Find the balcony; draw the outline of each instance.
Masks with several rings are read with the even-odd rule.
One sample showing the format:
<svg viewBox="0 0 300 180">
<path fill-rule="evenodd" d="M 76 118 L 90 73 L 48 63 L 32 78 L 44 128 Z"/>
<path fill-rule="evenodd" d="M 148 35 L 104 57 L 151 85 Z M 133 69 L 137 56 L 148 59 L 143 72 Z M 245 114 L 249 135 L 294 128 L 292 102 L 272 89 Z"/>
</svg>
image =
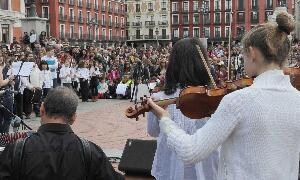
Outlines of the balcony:
<svg viewBox="0 0 300 180">
<path fill-rule="evenodd" d="M 42 18 L 50 19 L 49 18 L 49 14 L 47 13 L 42 13 Z"/>
<path fill-rule="evenodd" d="M 178 21 L 173 21 L 172 25 L 177 25 L 175 26 L 179 25 L 179 21 L 177 20 Z"/>
<path fill-rule="evenodd" d="M 70 6 L 74 6 L 75 4 L 75 0 L 69 0 L 69 4 Z"/>
<path fill-rule="evenodd" d="M 155 21 L 145 21 L 145 26 L 147 27 L 151 27 L 155 26 Z"/>
<path fill-rule="evenodd" d="M 119 10 L 116 8 L 115 10 L 114 8 L 114 13 L 117 14 L 118 14 Z"/>
<path fill-rule="evenodd" d="M 108 25 L 107 24 L 107 22 L 106 21 L 102 21 L 101 25 L 104 26 Z"/>
<path fill-rule="evenodd" d="M 217 21 L 216 22 L 215 20 L 214 25 L 221 25 L 221 21 L 219 20 Z"/>
<path fill-rule="evenodd" d="M 164 39 L 162 40 L 166 39 L 169 39 L 169 35 L 162 35 L 157 37 L 159 38 L 157 39 Z"/>
<path fill-rule="evenodd" d="M 49 2 L 49 0 L 41 0 L 41 3 L 44 4 L 48 4 Z"/>
<path fill-rule="evenodd" d="M 113 8 L 111 7 L 109 7 L 108 10 L 109 13 L 113 13 Z"/>
<path fill-rule="evenodd" d="M 132 27 L 142 27 L 142 22 L 132 22 Z"/>
<path fill-rule="evenodd" d="M 83 2 L 82 1 L 78 1 L 78 7 L 83 7 Z"/>
<path fill-rule="evenodd" d="M 143 38 L 143 36 L 141 35 L 134 35 L 133 37 L 132 35 L 132 40 L 142 40 Z"/>
<path fill-rule="evenodd" d="M 108 25 L 110 26 L 108 27 L 113 27 L 114 23 L 109 21 Z"/>
<path fill-rule="evenodd" d="M 251 18 L 251 22 L 252 24 L 256 24 L 259 23 L 259 19 L 257 18 L 255 19 Z"/>
<path fill-rule="evenodd" d="M 158 25 L 161 27 L 162 26 L 168 26 L 168 21 L 158 21 Z"/>
<path fill-rule="evenodd" d="M 67 19 L 67 15 L 59 14 L 59 20 L 62 21 L 66 21 Z"/>
<path fill-rule="evenodd" d="M 187 9 L 183 8 L 183 12 L 187 13 L 188 11 L 189 13 L 189 9 Z"/>
<path fill-rule="evenodd" d="M 149 9 L 148 8 L 148 12 L 153 12 L 153 8 Z"/>
<path fill-rule="evenodd" d="M 59 3 L 65 3 L 66 0 L 59 0 Z"/>
<path fill-rule="evenodd" d="M 82 17 L 78 17 L 78 23 L 83 24 L 84 20 L 84 18 Z"/>
<path fill-rule="evenodd" d="M 144 35 L 144 39 L 147 40 L 155 40 L 156 39 L 154 35 L 152 34 L 148 35 Z"/>
<path fill-rule="evenodd" d="M 92 7 L 92 3 L 87 3 L 86 5 L 87 9 L 91 9 Z"/>
<path fill-rule="evenodd" d="M 185 25 L 188 25 L 189 23 L 189 21 L 183 21 L 184 26 Z"/>
<path fill-rule="evenodd" d="M 107 8 L 105 7 L 107 6 L 101 6 L 101 11 L 104 12 L 105 12 Z"/>
<path fill-rule="evenodd" d="M 126 27 L 130 27 L 130 22 L 126 22 Z"/>
<path fill-rule="evenodd" d="M 125 28 L 125 23 L 121 23 L 121 28 Z"/>
<path fill-rule="evenodd" d="M 70 16 L 69 19 L 70 22 L 74 23 L 76 18 L 76 16 Z"/>
<path fill-rule="evenodd" d="M 115 27 L 118 28 L 120 27 L 120 23 L 115 23 Z"/>
<path fill-rule="evenodd" d="M 200 24 L 199 20 L 197 21 L 193 21 L 193 25 L 199 25 Z"/>
</svg>

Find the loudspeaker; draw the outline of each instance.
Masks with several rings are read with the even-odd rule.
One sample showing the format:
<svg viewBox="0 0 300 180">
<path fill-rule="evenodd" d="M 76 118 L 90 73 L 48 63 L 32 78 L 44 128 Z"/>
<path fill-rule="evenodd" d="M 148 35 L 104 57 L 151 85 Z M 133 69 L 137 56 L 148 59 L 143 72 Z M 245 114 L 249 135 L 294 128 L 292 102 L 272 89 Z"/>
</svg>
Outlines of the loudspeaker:
<svg viewBox="0 0 300 180">
<path fill-rule="evenodd" d="M 128 139 L 125 146 L 122 156 L 121 160 L 118 167 L 119 170 L 125 172 L 126 175 L 136 175 L 151 176 L 151 173 L 152 165 L 156 149 L 157 144 L 156 140 L 144 140 L 132 139 Z"/>
</svg>

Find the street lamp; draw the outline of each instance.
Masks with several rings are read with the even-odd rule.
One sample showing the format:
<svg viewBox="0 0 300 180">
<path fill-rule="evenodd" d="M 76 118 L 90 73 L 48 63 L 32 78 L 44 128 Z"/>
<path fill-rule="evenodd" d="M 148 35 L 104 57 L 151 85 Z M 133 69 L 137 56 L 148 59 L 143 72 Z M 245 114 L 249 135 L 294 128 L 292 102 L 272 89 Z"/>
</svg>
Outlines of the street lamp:
<svg viewBox="0 0 300 180">
<path fill-rule="evenodd" d="M 202 8 L 201 6 L 200 10 L 202 13 L 202 24 L 203 22 L 202 31 L 202 37 L 205 38 L 205 28 L 204 27 L 205 23 L 204 19 L 205 17 L 203 16 L 209 12 L 209 7 L 207 5 L 207 1 L 203 1 L 202 4 Z"/>
<path fill-rule="evenodd" d="M 159 46 L 158 38 L 159 32 L 158 28 L 157 27 L 155 33 L 156 34 L 157 46 L 158 48 Z"/>
</svg>

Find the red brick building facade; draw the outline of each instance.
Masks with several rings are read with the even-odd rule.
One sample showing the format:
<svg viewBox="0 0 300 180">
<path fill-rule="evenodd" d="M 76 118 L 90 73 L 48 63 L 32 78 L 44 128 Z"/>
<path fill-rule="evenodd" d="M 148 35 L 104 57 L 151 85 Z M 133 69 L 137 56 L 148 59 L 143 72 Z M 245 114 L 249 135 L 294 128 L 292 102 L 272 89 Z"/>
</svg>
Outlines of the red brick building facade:
<svg viewBox="0 0 300 180">
<path fill-rule="evenodd" d="M 70 42 L 92 42 L 105 44 L 109 43 L 122 42 L 126 40 L 125 28 L 126 23 L 125 8 L 124 0 L 115 1 L 105 0 L 40 0 L 36 2 L 37 12 L 38 16 L 49 19 L 47 25 L 47 34 L 51 36 L 63 39 L 69 39 Z M 27 11 L 30 7 L 26 7 Z"/>
<path fill-rule="evenodd" d="M 188 37 L 206 37 L 210 41 L 228 41 L 230 30 L 230 16 L 232 11 L 232 18 L 231 31 L 232 39 L 240 40 L 245 31 L 249 31 L 252 27 L 265 22 L 268 20 L 268 16 L 273 14 L 275 8 L 285 6 L 290 14 L 294 14 L 295 0 L 171 0 L 171 22 L 172 40 L 175 41 L 181 38 Z"/>
</svg>

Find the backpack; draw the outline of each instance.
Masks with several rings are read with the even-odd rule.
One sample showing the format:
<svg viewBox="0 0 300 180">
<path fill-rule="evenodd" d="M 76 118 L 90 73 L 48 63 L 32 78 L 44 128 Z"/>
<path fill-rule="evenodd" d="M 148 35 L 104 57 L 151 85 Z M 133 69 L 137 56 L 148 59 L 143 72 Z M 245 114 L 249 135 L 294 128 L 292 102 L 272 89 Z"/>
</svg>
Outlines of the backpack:
<svg viewBox="0 0 300 180">
<path fill-rule="evenodd" d="M 19 180 L 20 178 L 21 166 L 24 148 L 25 144 L 27 140 L 30 136 L 27 137 L 23 139 L 18 139 L 15 143 L 14 149 L 13 150 L 12 165 L 13 175 L 15 180 Z M 78 139 L 80 140 L 83 152 L 81 156 L 83 156 L 81 158 L 83 159 L 85 170 L 85 180 L 89 180 L 90 179 L 89 175 L 91 164 L 91 157 L 92 159 L 91 153 L 90 142 L 85 139 L 77 136 Z"/>
</svg>

